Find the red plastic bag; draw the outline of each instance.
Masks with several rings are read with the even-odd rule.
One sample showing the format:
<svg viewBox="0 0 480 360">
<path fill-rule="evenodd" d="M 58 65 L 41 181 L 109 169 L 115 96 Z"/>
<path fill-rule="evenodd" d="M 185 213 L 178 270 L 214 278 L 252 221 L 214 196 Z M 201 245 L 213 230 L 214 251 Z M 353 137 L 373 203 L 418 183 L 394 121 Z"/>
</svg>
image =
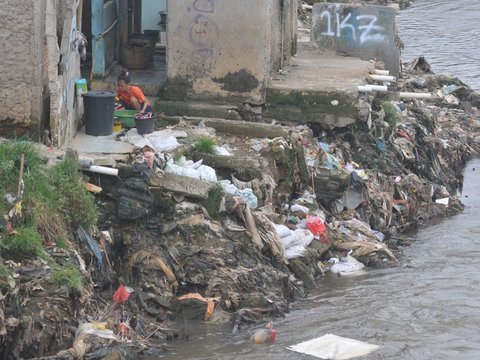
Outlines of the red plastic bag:
<svg viewBox="0 0 480 360">
<path fill-rule="evenodd" d="M 323 220 L 321 218 L 314 216 L 310 217 L 307 217 L 306 227 L 307 225 L 307 227 L 312 233 L 315 237 L 319 238 L 322 243 L 328 244 L 329 240 L 327 230 Z"/>
<path fill-rule="evenodd" d="M 115 304 L 121 304 L 125 303 L 128 299 L 130 295 L 130 291 L 123 285 L 120 285 L 113 295 L 113 299 Z"/>
</svg>

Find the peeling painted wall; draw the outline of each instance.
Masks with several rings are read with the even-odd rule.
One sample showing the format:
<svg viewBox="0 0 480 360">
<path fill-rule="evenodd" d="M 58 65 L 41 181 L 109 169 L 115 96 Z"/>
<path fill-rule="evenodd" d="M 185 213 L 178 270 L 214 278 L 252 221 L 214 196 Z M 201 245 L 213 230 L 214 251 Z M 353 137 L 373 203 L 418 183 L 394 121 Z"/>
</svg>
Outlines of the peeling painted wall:
<svg viewBox="0 0 480 360">
<path fill-rule="evenodd" d="M 0 9 L 0 43 L 2 47 L 0 54 L 0 79 L 1 83 L 0 90 L 0 136 L 37 135 L 43 112 L 43 99 L 42 92 L 46 76 L 43 43 L 44 35 L 45 1 L 17 0 L 3 0 Z"/>
<path fill-rule="evenodd" d="M 290 48 L 282 38 L 293 39 L 293 31 L 283 32 L 282 26 L 293 30 L 292 24 L 282 23 L 280 4 L 287 4 L 285 11 L 292 11 L 295 3 L 295 15 L 290 14 L 289 21 L 296 20 L 296 0 L 268 0 L 264 1 L 252 0 L 224 0 L 220 2 L 212 0 L 176 0 L 168 2 L 167 51 L 167 80 L 166 96 L 172 99 L 193 98 L 235 98 L 255 102 L 263 101 L 265 84 L 271 71 L 278 68 L 279 64 L 283 62 L 281 54 L 291 52 Z"/>
<path fill-rule="evenodd" d="M 348 55 L 358 57 L 365 60 L 372 60 L 383 61 L 386 68 L 394 75 L 398 75 L 400 70 L 400 57 L 399 40 L 395 23 L 395 10 L 385 6 L 365 6 L 357 5 L 316 3 L 313 7 L 312 18 L 312 27 L 311 38 L 322 48 L 329 48 Z"/>
<path fill-rule="evenodd" d="M 76 95 L 75 86 L 75 81 L 80 79 L 80 57 L 78 52 L 77 29 L 77 0 L 67 0 L 62 3 L 63 11 L 59 11 L 59 4 L 54 0 L 47 0 L 47 35 L 48 65 L 50 100 L 50 123 L 51 139 L 55 145 L 60 146 L 64 144 L 72 138 L 76 133 L 79 127 L 81 116 L 83 112 L 83 101 L 80 97 Z M 61 29 L 54 27 L 54 23 L 59 24 Z M 59 43 L 57 36 L 61 32 L 61 38 Z"/>
</svg>

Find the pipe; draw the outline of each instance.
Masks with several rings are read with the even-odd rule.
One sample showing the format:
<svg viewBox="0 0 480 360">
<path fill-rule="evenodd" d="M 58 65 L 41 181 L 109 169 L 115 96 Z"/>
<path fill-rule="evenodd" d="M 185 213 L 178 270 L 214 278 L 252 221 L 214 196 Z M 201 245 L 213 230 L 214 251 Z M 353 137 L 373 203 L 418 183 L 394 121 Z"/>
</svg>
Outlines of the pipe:
<svg viewBox="0 0 480 360">
<path fill-rule="evenodd" d="M 386 92 L 388 91 L 388 87 L 387 86 L 377 85 L 372 85 L 368 84 L 368 85 L 361 86 L 357 86 L 358 90 L 359 91 L 368 92 L 375 91 L 382 92 Z"/>
<path fill-rule="evenodd" d="M 396 77 L 387 75 L 376 75 L 373 74 L 369 75 L 372 80 L 377 81 L 381 81 L 394 82 L 396 81 Z"/>
<path fill-rule="evenodd" d="M 375 69 L 374 72 L 375 74 L 380 75 L 389 75 L 389 70 L 385 70 Z"/>
<path fill-rule="evenodd" d="M 358 91 L 365 92 L 372 92 L 373 90 L 367 86 L 357 86 L 358 90 Z"/>
<path fill-rule="evenodd" d="M 82 170 L 87 171 L 89 171 L 93 172 L 107 175 L 118 176 L 118 174 L 119 170 L 113 168 L 95 165 L 91 165 L 90 167 L 82 169 Z"/>
<path fill-rule="evenodd" d="M 432 94 L 430 93 L 422 93 L 404 92 L 399 92 L 400 99 L 401 98 L 416 98 L 421 99 L 432 98 Z"/>
</svg>

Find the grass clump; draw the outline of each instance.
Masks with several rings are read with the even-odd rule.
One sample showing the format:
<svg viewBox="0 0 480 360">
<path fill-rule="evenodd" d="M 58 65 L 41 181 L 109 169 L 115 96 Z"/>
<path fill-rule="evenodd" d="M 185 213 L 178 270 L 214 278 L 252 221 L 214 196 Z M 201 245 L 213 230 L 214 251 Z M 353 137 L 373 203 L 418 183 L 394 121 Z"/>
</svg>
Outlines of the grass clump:
<svg viewBox="0 0 480 360">
<path fill-rule="evenodd" d="M 78 269 L 72 265 L 68 265 L 61 269 L 56 269 L 52 274 L 51 279 L 52 283 L 58 286 L 66 286 L 68 289 L 70 294 L 75 293 L 80 293 L 83 288 L 84 282 L 84 277 Z"/>
<path fill-rule="evenodd" d="M 6 283 L 9 275 L 10 275 L 10 272 L 8 268 L 4 265 L 1 262 L 2 261 L 0 257 L 0 284 L 0 285 Z"/>
<path fill-rule="evenodd" d="M 223 188 L 219 185 L 217 184 L 210 190 L 208 198 L 204 201 L 204 205 L 210 217 L 215 218 L 219 217 L 220 211 L 220 205 L 222 198 Z"/>
<path fill-rule="evenodd" d="M 383 104 L 383 108 L 385 113 L 385 120 L 389 125 L 393 127 L 397 125 L 398 119 L 397 113 L 393 104 L 389 102 L 385 101 Z"/>
<path fill-rule="evenodd" d="M 15 226 L 20 234 L 20 238 L 12 238 L 4 233 L 0 233 L 0 240 L 2 252 L 14 253 L 23 252 L 22 247 L 26 249 L 25 253 L 34 254 L 38 239 L 47 241 L 54 242 L 67 249 L 70 245 L 68 240 L 79 225 L 90 228 L 97 223 L 97 211 L 93 195 L 88 193 L 80 176 L 77 163 L 71 160 L 65 160 L 53 166 L 47 166 L 47 162 L 35 149 L 34 144 L 24 141 L 0 142 L 0 194 L 9 194 L 16 195 L 19 175 L 19 155 L 24 154 L 26 166 L 23 174 L 24 190 L 22 198 L 22 217 L 15 218 Z M 2 215 L 7 213 L 12 206 L 0 198 L 0 210 Z M 24 232 L 34 241 L 30 249 L 24 234 Z M 33 236 L 36 231 L 37 236 Z"/>
<path fill-rule="evenodd" d="M 206 153 L 214 154 L 215 152 L 216 141 L 214 138 L 208 137 L 202 137 L 194 144 L 195 150 L 199 152 Z"/>
<path fill-rule="evenodd" d="M 31 226 L 29 227 L 20 227 L 16 229 L 16 233 L 6 236 L 0 237 L 0 249 L 3 254 L 10 258 L 21 260 L 27 258 L 33 258 L 39 255 L 42 251 L 42 239 L 36 228 Z"/>
</svg>

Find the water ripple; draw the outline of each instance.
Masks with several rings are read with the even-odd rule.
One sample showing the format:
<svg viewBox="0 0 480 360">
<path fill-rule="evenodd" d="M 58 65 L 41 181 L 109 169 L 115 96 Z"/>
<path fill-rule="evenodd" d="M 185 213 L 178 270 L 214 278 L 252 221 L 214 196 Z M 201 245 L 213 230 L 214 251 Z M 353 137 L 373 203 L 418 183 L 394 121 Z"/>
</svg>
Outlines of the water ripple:
<svg viewBox="0 0 480 360">
<path fill-rule="evenodd" d="M 408 62 L 417 56 L 426 56 L 435 72 L 449 74 L 459 78 L 476 90 L 480 92 L 480 54 L 478 50 L 480 46 L 480 27 L 477 22 L 480 17 L 480 2 L 468 0 L 416 0 L 412 7 L 399 13 L 397 17 L 397 24 L 402 40 L 406 45 L 402 56 L 402 62 Z"/>
</svg>

